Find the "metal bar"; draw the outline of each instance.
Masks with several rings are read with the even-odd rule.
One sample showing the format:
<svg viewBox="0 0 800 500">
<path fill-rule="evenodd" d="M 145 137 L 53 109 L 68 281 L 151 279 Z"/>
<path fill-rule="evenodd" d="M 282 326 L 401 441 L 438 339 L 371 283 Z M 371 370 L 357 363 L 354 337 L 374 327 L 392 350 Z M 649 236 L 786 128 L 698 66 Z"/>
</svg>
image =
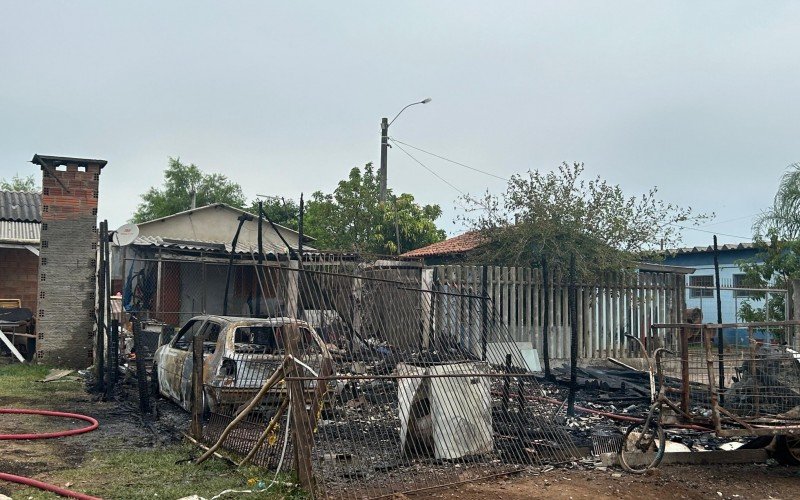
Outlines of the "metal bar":
<svg viewBox="0 0 800 500">
<path fill-rule="evenodd" d="M 260 284 L 260 276 L 258 276 L 258 272 L 262 271 L 263 261 L 264 261 L 263 248 L 263 218 L 261 214 L 263 211 L 263 201 L 259 199 L 258 204 L 258 210 L 259 212 L 257 228 L 258 264 L 258 268 L 256 274 Z M 256 296 L 255 317 L 261 317 L 261 304 L 263 300 L 261 289 L 261 286 L 256 288 Z"/>
<path fill-rule="evenodd" d="M 162 304 L 161 305 L 162 298 L 162 290 L 163 274 L 162 251 L 160 248 L 158 251 L 157 266 L 157 272 L 156 295 L 156 312 L 159 313 L 159 319 L 164 319 L 160 316 Z"/>
<path fill-rule="evenodd" d="M 420 374 L 388 375 L 338 375 L 340 374 L 325 376 L 287 376 L 285 380 L 320 381 L 343 380 L 391 380 L 414 379 L 457 378 L 463 378 L 468 377 L 473 378 L 477 377 L 497 379 L 504 379 L 510 375 L 504 372 L 491 373 L 483 372 L 460 372 L 458 373 Z M 537 379 L 542 377 L 528 372 L 510 372 L 511 376 L 519 378 Z"/>
<path fill-rule="evenodd" d="M 253 219 L 249 214 L 243 214 L 238 217 L 239 223 L 236 232 L 232 241 L 232 245 L 230 259 L 228 265 L 227 272 L 226 283 L 223 301 L 223 315 L 228 315 L 228 295 L 230 283 L 231 271 L 232 266 L 237 244 L 241 229 L 245 221 Z M 160 278 L 160 271 L 159 276 Z"/>
<path fill-rule="evenodd" d="M 482 266 L 481 289 L 482 289 L 481 314 L 481 359 L 486 361 L 487 357 L 488 336 L 489 336 L 488 328 L 489 330 L 488 319 L 488 308 L 489 304 L 488 297 L 488 266 Z"/>
<path fill-rule="evenodd" d="M 204 409 L 203 386 L 203 347 L 204 339 L 202 335 L 197 335 L 193 338 L 192 349 L 192 363 L 191 382 L 192 386 L 191 399 L 191 421 L 189 433 L 196 439 L 202 439 L 203 430 L 202 421 L 202 416 Z"/>
<path fill-rule="evenodd" d="M 720 286 L 719 253 L 717 243 L 717 236 L 713 235 L 713 257 L 715 278 L 716 294 L 717 323 L 722 325 L 722 306 Z M 719 385 L 720 391 L 719 398 L 721 404 L 724 404 L 725 390 L 724 345 L 723 332 L 719 331 L 716 336 L 719 360 L 719 364 L 718 368 L 719 374 Z"/>
<path fill-rule="evenodd" d="M 399 286 L 395 288 L 397 288 L 398 289 L 419 292 L 440 295 L 444 295 L 468 298 L 481 299 L 492 300 L 488 297 L 477 295 L 460 293 L 452 292 L 446 292 L 419 288 L 415 288 Z"/>
<path fill-rule="evenodd" d="M 504 413 L 508 414 L 508 410 L 510 395 L 510 376 L 507 375 L 511 372 L 512 356 L 509 352 L 505 359 L 505 369 L 507 376 L 504 377 L 503 381 L 502 404 L 503 409 Z"/>
<path fill-rule="evenodd" d="M 139 394 L 140 411 L 145 415 L 151 412 L 149 393 L 145 363 L 144 348 L 141 337 L 141 326 L 137 318 L 133 318 L 133 331 L 134 349 L 136 356 L 136 369 Z"/>
<path fill-rule="evenodd" d="M 680 344 L 681 370 L 681 411 L 686 414 L 689 414 L 690 402 L 690 377 L 689 354 L 689 336 L 692 334 L 693 330 L 680 328 L 678 331 Z"/>
<path fill-rule="evenodd" d="M 575 255 L 572 253 L 570 259 L 570 282 L 568 298 L 569 306 L 569 320 L 571 333 L 570 350 L 570 382 L 567 407 L 567 413 L 570 417 L 575 415 L 575 398 L 577 387 L 577 366 L 578 344 L 577 304 L 577 291 L 575 283 L 576 271 Z"/>
<path fill-rule="evenodd" d="M 708 384 L 710 392 L 710 399 L 712 414 L 712 421 L 717 432 L 721 431 L 721 426 L 719 410 L 718 395 L 717 387 L 714 374 L 713 365 L 714 362 L 712 354 L 711 342 L 708 333 L 705 329 L 701 328 L 701 334 L 703 339 L 706 355 L 706 360 L 708 380 Z"/>
<path fill-rule="evenodd" d="M 738 287 L 720 286 L 719 289 L 729 291 L 745 291 L 760 292 L 764 293 L 771 292 L 776 293 L 783 292 L 787 292 L 787 289 L 771 288 L 756 288 Z M 717 290 L 717 286 L 706 286 L 686 285 L 685 289 L 698 290 Z"/>
<path fill-rule="evenodd" d="M 112 376 L 116 373 L 117 367 L 116 358 L 112 357 L 111 326 L 112 321 L 111 304 L 111 273 L 110 250 L 110 243 L 108 237 L 108 224 L 105 220 L 105 226 L 106 232 L 102 235 L 104 243 L 105 286 L 106 292 L 103 298 L 104 314 L 105 318 L 104 323 L 104 341 L 106 341 L 108 354 L 104 360 L 107 367 L 107 381 L 106 379 L 107 389 L 112 383 Z"/>
<path fill-rule="evenodd" d="M 104 392 L 105 387 L 104 382 L 105 377 L 104 360 L 105 344 L 104 340 L 105 328 L 105 318 L 104 313 L 105 305 L 105 301 L 104 297 L 106 293 L 105 286 L 106 281 L 105 276 L 106 267 L 104 262 L 105 256 L 104 246 L 107 244 L 107 236 L 106 221 L 101 221 L 98 233 L 98 248 L 97 259 L 98 265 L 96 270 L 97 310 L 96 314 L 95 365 L 96 384 L 95 389 L 99 392 Z"/>
<path fill-rule="evenodd" d="M 706 323 L 702 324 L 703 327 L 709 329 L 734 328 L 743 328 L 752 327 L 756 328 L 763 327 L 783 327 L 795 325 L 800 325 L 800 320 L 788 320 L 786 321 L 776 321 L 744 323 L 723 323 L 719 324 L 713 323 Z M 693 327 L 698 327 L 698 324 L 688 323 L 659 323 L 651 325 L 656 328 L 670 328 Z"/>
<path fill-rule="evenodd" d="M 550 289 L 550 278 L 548 270 L 547 260 L 543 257 L 541 261 L 544 304 L 542 332 L 543 358 L 544 362 L 545 374 L 545 379 L 551 379 L 552 377 L 550 366 L 549 339 L 550 321 L 550 301 L 552 293 Z"/>
</svg>

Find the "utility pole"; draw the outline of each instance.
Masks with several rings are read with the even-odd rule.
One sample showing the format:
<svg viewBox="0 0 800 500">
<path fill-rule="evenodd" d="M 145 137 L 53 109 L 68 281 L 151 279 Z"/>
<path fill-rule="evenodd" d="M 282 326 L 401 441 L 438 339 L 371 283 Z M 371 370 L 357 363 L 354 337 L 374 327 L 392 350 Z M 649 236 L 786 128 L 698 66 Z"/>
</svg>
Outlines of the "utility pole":
<svg viewBox="0 0 800 500">
<path fill-rule="evenodd" d="M 389 125 L 388 118 L 383 117 L 381 121 L 381 150 L 379 175 L 380 181 L 380 195 L 379 200 L 381 203 L 385 203 L 387 194 L 387 165 L 388 143 L 388 131 Z"/>
<path fill-rule="evenodd" d="M 387 196 L 387 165 L 388 143 L 388 130 L 390 126 L 400 115 L 403 111 L 409 107 L 420 104 L 426 104 L 432 101 L 430 97 L 418 102 L 414 102 L 407 105 L 400 110 L 391 121 L 384 117 L 381 121 L 381 160 L 379 173 L 380 183 L 380 189 L 379 200 L 381 204 L 385 203 Z"/>
</svg>

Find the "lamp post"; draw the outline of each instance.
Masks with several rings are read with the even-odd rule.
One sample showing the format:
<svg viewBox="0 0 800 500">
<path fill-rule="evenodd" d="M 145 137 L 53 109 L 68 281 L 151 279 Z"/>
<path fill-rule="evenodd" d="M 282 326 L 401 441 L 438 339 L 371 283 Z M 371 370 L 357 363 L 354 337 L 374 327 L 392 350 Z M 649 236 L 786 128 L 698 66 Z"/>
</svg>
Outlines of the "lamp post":
<svg viewBox="0 0 800 500">
<path fill-rule="evenodd" d="M 426 104 L 431 102 L 432 98 L 427 98 L 421 101 L 412 103 L 407 105 L 400 110 L 391 121 L 384 117 L 381 121 L 381 155 L 379 175 L 380 181 L 380 202 L 383 203 L 386 201 L 387 189 L 387 164 L 388 142 L 388 131 L 389 127 L 400 115 L 404 110 L 411 106 L 419 104 Z"/>
</svg>

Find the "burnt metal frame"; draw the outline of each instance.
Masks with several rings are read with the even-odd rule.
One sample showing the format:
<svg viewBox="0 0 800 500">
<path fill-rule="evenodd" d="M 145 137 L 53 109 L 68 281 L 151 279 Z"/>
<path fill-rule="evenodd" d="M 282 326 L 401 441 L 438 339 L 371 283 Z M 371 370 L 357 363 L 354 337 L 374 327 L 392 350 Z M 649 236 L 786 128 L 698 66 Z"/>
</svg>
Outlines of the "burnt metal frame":
<svg viewBox="0 0 800 500">
<path fill-rule="evenodd" d="M 774 419 L 773 426 L 758 427 L 735 415 L 724 407 L 720 400 L 713 366 L 715 362 L 720 362 L 719 372 L 724 376 L 724 369 L 721 363 L 721 359 L 715 360 L 712 355 L 711 336 L 706 334 L 706 330 L 721 330 L 725 328 L 737 328 L 746 327 L 751 334 L 755 327 L 800 327 L 800 320 L 789 320 L 785 321 L 771 321 L 747 323 L 719 323 L 713 324 L 671 323 L 655 324 L 651 325 L 651 330 L 674 328 L 680 329 L 681 369 L 681 403 L 680 408 L 666 397 L 666 392 L 674 392 L 664 385 L 659 353 L 665 351 L 673 353 L 667 349 L 659 348 L 655 350 L 656 364 L 660 386 L 659 399 L 663 396 L 667 405 L 687 420 L 696 424 L 698 419 L 688 413 L 689 402 L 689 357 L 688 338 L 699 330 L 703 343 L 706 360 L 711 413 L 712 430 L 718 437 L 800 435 L 800 424 L 791 425 L 786 420 Z M 649 360 L 645 345 L 639 342 L 645 357 Z M 740 426 L 738 428 L 722 428 L 723 424 Z M 648 414 L 648 419 L 652 418 L 653 406 Z M 660 424 L 660 411 L 658 416 Z"/>
</svg>

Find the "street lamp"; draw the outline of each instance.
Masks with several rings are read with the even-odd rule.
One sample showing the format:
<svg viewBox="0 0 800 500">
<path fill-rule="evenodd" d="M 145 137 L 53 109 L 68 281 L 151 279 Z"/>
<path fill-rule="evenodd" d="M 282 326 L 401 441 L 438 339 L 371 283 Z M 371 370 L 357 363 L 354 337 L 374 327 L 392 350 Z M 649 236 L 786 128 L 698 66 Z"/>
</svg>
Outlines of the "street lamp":
<svg viewBox="0 0 800 500">
<path fill-rule="evenodd" d="M 418 102 L 414 102 L 403 107 L 391 121 L 384 117 L 381 121 L 381 158 L 379 174 L 380 182 L 380 202 L 383 203 L 386 201 L 387 189 L 387 164 L 388 142 L 388 128 L 400 115 L 406 108 L 419 104 L 426 104 L 432 101 L 430 97 Z"/>
</svg>

